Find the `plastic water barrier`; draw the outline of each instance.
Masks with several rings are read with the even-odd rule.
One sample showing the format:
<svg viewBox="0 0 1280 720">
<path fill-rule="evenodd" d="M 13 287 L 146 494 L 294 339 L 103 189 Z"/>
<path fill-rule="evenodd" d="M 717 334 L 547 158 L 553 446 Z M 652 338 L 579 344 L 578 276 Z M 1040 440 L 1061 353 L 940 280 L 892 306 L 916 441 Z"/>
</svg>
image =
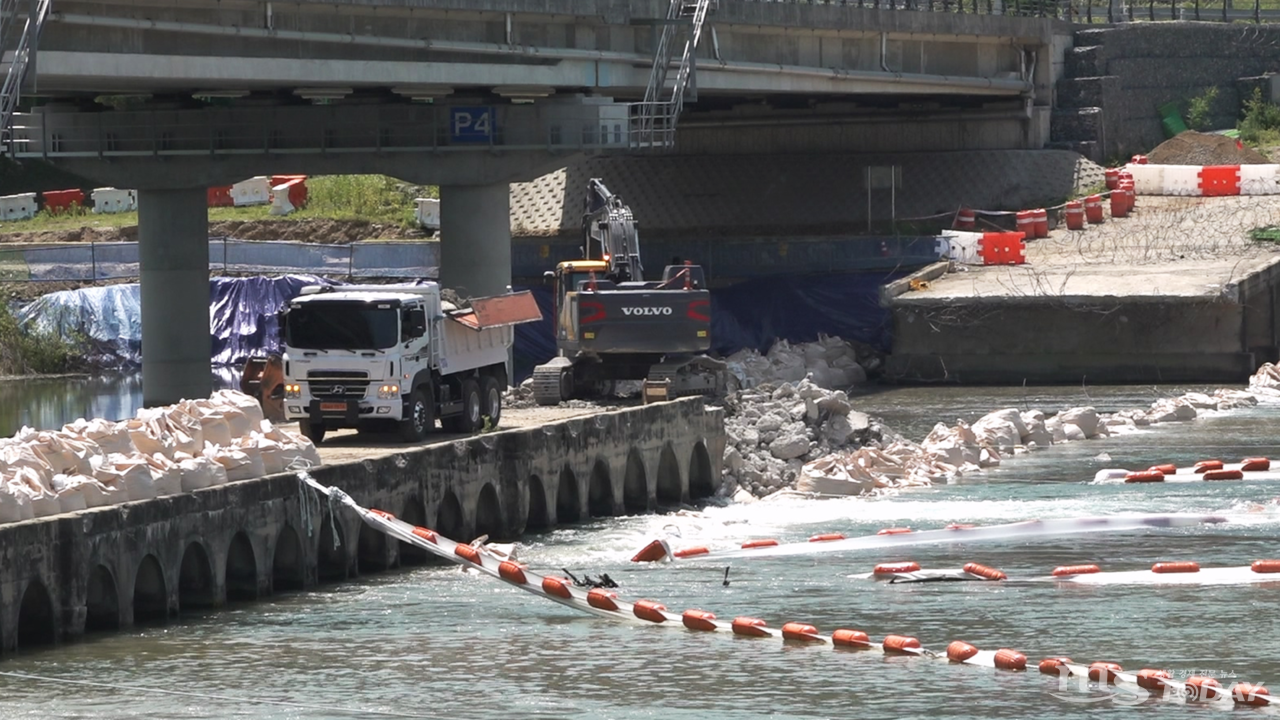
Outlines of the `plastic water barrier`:
<svg viewBox="0 0 1280 720">
<path fill-rule="evenodd" d="M 1133 484 L 1238 481 L 1271 481 L 1280 480 L 1280 468 L 1272 469 L 1269 459 L 1261 457 L 1243 459 L 1237 463 L 1225 463 L 1220 460 L 1203 460 L 1190 467 L 1177 467 L 1172 464 L 1155 465 L 1143 470 L 1132 470 L 1117 468 L 1098 470 L 1091 484 Z"/>
<path fill-rule="evenodd" d="M 963 641 L 952 641 L 942 653 L 926 649 L 915 636 L 887 635 L 877 642 L 861 629 L 837 629 L 828 634 L 820 633 L 814 625 L 791 621 L 775 629 L 757 617 L 738 617 L 726 622 L 707 610 L 691 609 L 676 614 L 662 604 L 647 600 L 626 601 L 606 589 L 579 589 L 569 579 L 535 574 L 528 567 L 495 555 L 484 547 L 461 544 L 427 529 L 406 523 L 381 510 L 364 508 L 337 487 L 325 488 L 304 471 L 298 475 L 308 486 L 357 512 L 367 524 L 389 536 L 563 606 L 609 620 L 723 634 L 751 638 L 767 638 L 795 644 L 830 646 L 836 649 L 869 651 L 1018 672 L 1027 669 L 1027 656 L 1013 649 L 983 650 Z M 1272 702 L 1268 690 L 1260 684 L 1238 683 L 1227 689 L 1212 678 L 1190 677 L 1184 682 L 1173 679 L 1168 672 L 1144 669 L 1136 673 L 1125 673 L 1118 664 L 1103 662 L 1082 665 L 1065 658 L 1047 658 L 1038 665 L 1039 673 L 1064 678 L 1074 677 L 1103 686 L 1125 684 L 1134 693 L 1144 692 L 1174 703 L 1196 702 L 1215 703 L 1228 708 L 1233 705 L 1266 706 Z"/>
<path fill-rule="evenodd" d="M 1124 168 L 1133 175 L 1135 193 L 1143 195 L 1195 196 L 1270 195 L 1280 194 L 1280 164 L 1256 164 L 1213 166 L 1159 165 L 1130 163 Z"/>
<path fill-rule="evenodd" d="M 1199 563 L 1187 561 L 1155 563 L 1149 570 L 1103 572 L 1099 566 L 1091 564 L 1056 567 L 1048 576 L 1011 577 L 999 570 L 970 562 L 962 568 L 934 569 L 922 569 L 915 562 L 902 562 L 877 565 L 871 573 L 857 574 L 848 577 L 895 583 L 911 583 L 945 581 L 1026 582 L 1062 582 L 1097 585 L 1139 584 L 1144 585 L 1235 585 L 1273 583 L 1280 585 L 1280 560 L 1266 559 L 1241 567 L 1200 568 Z"/>
<path fill-rule="evenodd" d="M 635 563 L 674 560 L 734 559 L 804 555 L 843 551 L 884 549 L 931 543 L 984 542 L 1015 539 L 1022 540 L 1033 538 L 1093 532 L 1120 532 L 1162 528 L 1172 528 L 1226 522 L 1227 518 L 1216 515 L 1180 514 L 1132 514 L 1043 520 L 1030 520 L 984 527 L 954 524 L 935 530 L 916 531 L 910 528 L 884 528 L 875 535 L 847 538 L 838 533 L 827 533 L 811 536 L 807 542 L 784 544 L 772 539 L 751 540 L 734 549 L 714 550 L 701 546 L 686 548 L 672 552 L 664 540 L 654 540 L 632 558 Z"/>
</svg>

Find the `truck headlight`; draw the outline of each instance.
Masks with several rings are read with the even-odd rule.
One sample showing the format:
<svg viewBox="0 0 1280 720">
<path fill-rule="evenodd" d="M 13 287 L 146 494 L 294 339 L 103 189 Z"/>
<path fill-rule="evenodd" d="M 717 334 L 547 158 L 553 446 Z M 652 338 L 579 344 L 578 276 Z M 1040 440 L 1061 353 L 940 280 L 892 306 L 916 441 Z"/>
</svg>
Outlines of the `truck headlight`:
<svg viewBox="0 0 1280 720">
<path fill-rule="evenodd" d="M 297 399 L 301 397 L 301 387 L 297 384 L 285 384 L 285 399 Z"/>
<path fill-rule="evenodd" d="M 392 384 L 382 386 L 378 389 L 377 398 L 383 400 L 400 398 L 400 389 L 398 385 Z"/>
</svg>

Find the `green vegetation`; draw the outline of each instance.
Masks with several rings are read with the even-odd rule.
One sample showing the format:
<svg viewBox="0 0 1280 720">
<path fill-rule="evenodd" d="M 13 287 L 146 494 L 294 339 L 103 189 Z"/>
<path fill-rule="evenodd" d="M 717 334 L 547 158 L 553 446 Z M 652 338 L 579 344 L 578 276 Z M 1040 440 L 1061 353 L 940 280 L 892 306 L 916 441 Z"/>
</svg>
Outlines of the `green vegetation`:
<svg viewBox="0 0 1280 720">
<path fill-rule="evenodd" d="M 79 340 L 75 338 L 69 339 L 53 334 L 28 332 L 21 328 L 6 303 L 0 303 L 0 375 L 41 374 L 66 373 L 82 369 L 83 361 Z"/>
<path fill-rule="evenodd" d="M 307 178 L 308 200 L 305 208 L 283 217 L 269 215 L 269 205 L 208 208 L 209 222 L 299 219 L 363 220 L 379 224 L 406 227 L 414 225 L 414 198 L 419 197 L 438 197 L 438 188 L 408 185 L 390 177 L 378 175 L 350 175 L 346 176 L 319 176 Z M 41 210 L 33 219 L 5 223 L 1 230 L 11 232 L 30 232 L 88 227 L 121 227 L 137 225 L 137 213 L 94 214 L 86 207 L 53 214 Z"/>
<path fill-rule="evenodd" d="M 1190 99 L 1188 103 L 1187 122 L 1191 130 L 1206 131 L 1213 129 L 1211 125 L 1212 121 L 1211 113 L 1213 105 L 1216 101 L 1219 93 L 1219 88 L 1215 85 L 1206 90 L 1200 95 Z"/>
<path fill-rule="evenodd" d="M 1243 118 L 1238 126 L 1241 141 L 1253 146 L 1280 145 L 1280 106 L 1264 101 L 1260 88 L 1255 88 L 1251 97 L 1245 102 Z"/>
</svg>

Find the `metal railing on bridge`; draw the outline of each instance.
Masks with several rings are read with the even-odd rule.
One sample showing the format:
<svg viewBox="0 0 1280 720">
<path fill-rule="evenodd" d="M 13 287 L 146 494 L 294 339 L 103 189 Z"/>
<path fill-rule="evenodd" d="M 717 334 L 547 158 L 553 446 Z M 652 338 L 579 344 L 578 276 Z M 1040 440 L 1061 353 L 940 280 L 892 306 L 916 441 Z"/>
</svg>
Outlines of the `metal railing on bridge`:
<svg viewBox="0 0 1280 720">
<path fill-rule="evenodd" d="M 1180 20 L 1230 22 L 1280 22 L 1280 1 L 1276 0 L 956 0 L 741 0 L 748 2 L 765 2 L 814 5 L 832 5 L 872 9 L 1055 18 L 1080 23 L 1107 23 Z"/>
</svg>

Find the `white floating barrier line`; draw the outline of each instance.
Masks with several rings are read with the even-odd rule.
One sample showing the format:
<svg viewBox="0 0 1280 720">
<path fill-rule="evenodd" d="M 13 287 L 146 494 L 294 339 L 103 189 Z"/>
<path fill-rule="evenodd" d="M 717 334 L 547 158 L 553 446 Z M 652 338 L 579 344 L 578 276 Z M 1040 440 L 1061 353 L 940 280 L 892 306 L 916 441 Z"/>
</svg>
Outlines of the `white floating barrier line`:
<svg viewBox="0 0 1280 720">
<path fill-rule="evenodd" d="M 714 550 L 704 547 L 687 548 L 671 552 L 664 541 L 654 540 L 631 559 L 635 562 L 646 562 L 687 559 L 694 560 L 712 559 L 716 560 L 804 555 L 824 553 L 891 548 L 934 543 L 979 542 L 1079 534 L 1090 532 L 1120 532 L 1160 528 L 1184 527 L 1227 522 L 1225 517 L 1217 515 L 1183 514 L 1132 514 L 1043 520 L 1032 520 L 982 527 L 951 525 L 943 529 L 916 531 L 904 528 L 889 528 L 875 535 L 847 538 L 835 534 L 814 536 L 809 542 L 781 544 L 771 540 L 750 541 L 735 549 Z"/>
<path fill-rule="evenodd" d="M 852 579 L 866 579 L 894 584 L 948 581 L 980 581 L 987 582 L 1003 580 L 1010 582 L 1063 582 L 1098 585 L 1140 584 L 1149 585 L 1237 585 L 1267 583 L 1280 583 L 1280 570 L 1270 569 L 1262 571 L 1254 569 L 1264 564 L 1268 568 L 1280 566 L 1280 560 L 1264 560 L 1249 566 L 1237 567 L 1203 568 L 1192 571 L 1172 571 L 1158 572 L 1151 570 L 1102 572 L 1098 571 L 1075 574 L 1063 574 L 1043 576 L 1001 578 L 986 574 L 975 573 L 963 568 L 922 569 L 902 572 L 874 572 L 849 575 Z"/>
<path fill-rule="evenodd" d="M 1190 482 L 1243 480 L 1256 481 L 1280 480 L 1280 468 L 1272 469 L 1270 459 L 1258 457 L 1245 459 L 1237 463 L 1227 463 L 1217 460 L 1202 461 L 1191 467 L 1177 467 L 1171 464 L 1155 465 L 1144 470 L 1140 469 L 1134 470 L 1119 468 L 1110 468 L 1097 471 L 1092 484 L 1116 484 L 1127 483 L 1134 484 L 1168 482 Z"/>
<path fill-rule="evenodd" d="M 545 599 L 607 619 L 686 628 L 691 631 L 730 632 L 736 636 L 780 638 L 785 641 L 830 645 L 837 649 L 877 650 L 885 654 L 900 654 L 1009 671 L 1025 671 L 1027 662 L 1025 655 L 1014 650 L 983 651 L 963 642 L 952 642 L 944 653 L 926 650 L 915 637 L 888 635 L 878 644 L 860 630 L 838 629 L 829 635 L 821 634 L 810 624 L 786 623 L 779 629 L 770 628 L 757 618 L 739 617 L 727 624 L 706 611 L 690 610 L 678 615 L 650 601 L 625 602 L 612 593 L 605 593 L 614 609 L 591 605 L 591 597 L 596 591 L 584 591 L 567 581 L 550 583 L 555 593 L 547 591 L 549 576 L 542 576 L 515 562 L 501 558 L 485 548 L 465 545 L 426 529 L 409 524 L 384 511 L 364 508 L 337 487 L 325 488 L 303 470 L 297 474 L 311 488 L 350 507 L 371 527 L 444 559 L 479 571 Z M 1235 700 L 1240 704 L 1264 705 L 1270 702 L 1266 689 L 1259 686 L 1241 684 L 1224 691 L 1229 698 L 1236 688 L 1247 687 L 1246 700 Z M 1064 661 L 1072 674 L 1088 674 L 1089 668 Z M 965 569 L 998 572 L 971 563 Z M 1116 678 L 1127 682 L 1133 676 L 1117 673 Z M 1168 687 L 1183 688 L 1184 684 L 1168 680 Z"/>
</svg>

